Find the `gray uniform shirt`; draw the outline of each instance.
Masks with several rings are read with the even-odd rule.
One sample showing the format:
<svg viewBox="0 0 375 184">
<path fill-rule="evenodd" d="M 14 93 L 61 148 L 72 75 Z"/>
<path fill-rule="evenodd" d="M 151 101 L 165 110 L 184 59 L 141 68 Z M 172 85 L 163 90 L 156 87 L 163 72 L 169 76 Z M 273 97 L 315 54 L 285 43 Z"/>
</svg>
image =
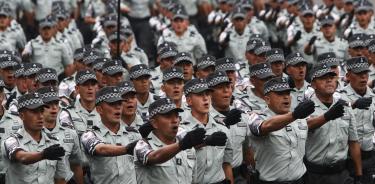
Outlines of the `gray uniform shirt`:
<svg viewBox="0 0 375 184">
<path fill-rule="evenodd" d="M 22 128 L 17 131 L 17 133 L 6 139 L 2 144 L 5 145 L 1 148 L 2 150 L 2 154 L 8 166 L 8 170 L 6 174 L 6 180 L 8 183 L 17 184 L 25 183 L 36 184 L 49 184 L 54 183 L 54 178 L 63 179 L 67 178 L 67 167 L 63 160 L 55 161 L 57 160 L 42 160 L 33 164 L 25 165 L 15 161 L 14 155 L 15 151 L 19 150 L 23 150 L 27 152 L 40 152 L 48 147 L 59 143 L 56 138 L 46 134 L 43 130 L 41 133 L 41 140 L 37 142 L 27 133 L 25 129 Z"/>
<path fill-rule="evenodd" d="M 201 123 L 195 118 L 192 115 L 187 117 L 187 119 L 181 121 L 180 127 L 188 131 L 198 128 L 204 128 L 206 131 L 206 135 L 210 135 L 216 132 L 220 131 L 225 133 L 228 138 L 225 146 L 207 146 L 197 149 L 196 150 L 196 170 L 193 177 L 193 183 L 202 183 L 206 184 L 219 182 L 225 180 L 225 174 L 221 164 L 226 163 L 233 163 L 233 151 L 231 137 L 229 130 L 223 125 L 215 122 L 215 121 L 211 115 L 209 115 L 209 121 L 205 126 Z"/>
<path fill-rule="evenodd" d="M 125 124 L 120 124 L 120 130 L 116 133 L 112 132 L 103 124 L 101 123 L 94 127 L 93 126 L 93 130 L 86 132 L 81 136 L 82 145 L 89 161 L 89 165 L 91 173 L 91 178 L 94 183 L 107 184 L 136 184 L 136 175 L 134 165 L 134 157 L 131 155 L 125 155 L 110 157 L 97 156 L 95 153 L 96 146 L 99 144 L 103 144 L 120 145 L 125 146 L 134 141 L 141 139 L 141 137 L 138 131 L 134 131 L 134 129 L 130 131 L 123 125 Z"/>
<path fill-rule="evenodd" d="M 287 181 L 293 181 L 299 179 L 305 174 L 306 168 L 303 162 L 303 158 L 305 154 L 305 145 L 308 131 L 307 122 L 303 119 L 297 120 L 289 124 L 285 127 L 279 130 L 270 133 L 264 136 L 260 136 L 260 125 L 266 120 L 276 115 L 274 112 L 267 108 L 264 112 L 265 113 L 253 118 L 253 122 L 249 125 L 252 133 L 251 138 L 256 165 L 256 169 L 260 172 L 260 179 L 264 181 L 276 181 L 280 182 Z"/>
<path fill-rule="evenodd" d="M 188 156 L 187 151 L 181 151 L 172 158 L 164 163 L 151 165 L 148 164 L 148 154 L 153 151 L 161 148 L 165 145 L 152 131 L 147 138 L 147 140 L 140 140 L 137 144 L 135 148 L 135 160 L 137 175 L 138 184 L 145 183 L 149 183 L 178 184 L 187 184 L 191 183 L 192 176 L 190 171 L 194 168 L 189 167 L 188 160 Z"/>
<path fill-rule="evenodd" d="M 357 129 L 358 137 L 362 152 L 363 151 L 372 151 L 374 148 L 374 144 L 373 146 L 372 140 L 374 133 L 374 128 L 373 123 L 375 107 L 374 103 L 372 103 L 368 110 L 364 110 L 356 109 L 353 110 L 355 117 L 356 118 L 355 125 Z M 350 84 L 343 88 L 343 90 L 340 91 L 341 95 L 342 93 L 341 97 L 348 102 L 354 103 L 354 102 L 360 98 L 365 97 L 370 97 L 374 99 L 375 95 L 370 88 L 367 88 L 365 96 L 361 96 L 354 91 Z"/>
<path fill-rule="evenodd" d="M 350 107 L 345 107 L 345 111 L 344 116 L 335 120 L 330 121 L 326 123 L 322 126 L 316 129 L 309 131 L 308 138 L 306 144 L 306 159 L 311 162 L 315 164 L 326 165 L 333 164 L 347 159 L 348 151 L 348 141 L 358 141 L 358 137 L 357 132 L 355 125 L 357 124 L 353 112 Z M 315 112 L 311 116 L 311 117 L 323 115 L 328 109 L 314 94 L 311 99 L 315 104 Z M 333 105 L 337 102 L 338 98 L 334 98 Z"/>
</svg>

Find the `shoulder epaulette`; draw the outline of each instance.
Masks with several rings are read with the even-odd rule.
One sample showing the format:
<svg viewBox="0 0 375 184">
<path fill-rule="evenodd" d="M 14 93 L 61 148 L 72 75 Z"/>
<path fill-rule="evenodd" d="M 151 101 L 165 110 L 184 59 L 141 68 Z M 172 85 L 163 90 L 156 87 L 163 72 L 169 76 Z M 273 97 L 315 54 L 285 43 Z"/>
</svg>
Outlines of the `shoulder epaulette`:
<svg viewBox="0 0 375 184">
<path fill-rule="evenodd" d="M 13 133 L 9 136 L 16 138 L 23 138 L 23 136 L 18 133 Z"/>
<path fill-rule="evenodd" d="M 159 100 L 161 97 L 162 96 L 154 95 L 153 98 L 155 100 Z"/>
<path fill-rule="evenodd" d="M 49 133 L 47 133 L 45 132 L 48 138 L 53 140 L 58 141 L 58 138 L 54 136 Z"/>
</svg>

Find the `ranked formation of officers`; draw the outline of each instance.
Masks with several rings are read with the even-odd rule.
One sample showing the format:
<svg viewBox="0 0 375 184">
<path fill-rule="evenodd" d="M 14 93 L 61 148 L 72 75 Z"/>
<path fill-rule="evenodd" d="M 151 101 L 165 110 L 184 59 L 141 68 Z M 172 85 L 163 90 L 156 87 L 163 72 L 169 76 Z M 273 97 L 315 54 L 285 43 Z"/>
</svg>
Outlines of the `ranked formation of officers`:
<svg viewBox="0 0 375 184">
<path fill-rule="evenodd" d="M 375 118 L 374 84 L 375 78 L 375 22 L 373 4 L 366 0 L 326 1 L 319 7 L 308 1 L 291 0 L 259 2 L 224 0 L 211 1 L 205 0 L 175 2 L 167 0 L 155 1 L 123 1 L 120 16 L 116 8 L 117 1 L 89 1 L 83 19 L 95 36 L 86 46 L 85 36 L 72 16 L 73 2 L 54 2 L 42 16 L 40 11 L 35 12 L 39 35 L 27 42 L 24 29 L 15 16 L 17 9 L 24 11 L 25 16 L 42 3 L 25 1 L 0 2 L 0 183 L 65 184 L 149 184 L 154 183 L 171 184 L 375 184 Z M 193 6 L 205 10 L 205 26 L 198 26 L 200 21 Z M 151 3 L 159 14 L 155 15 L 147 9 Z M 207 7 L 215 7 L 208 12 Z"/>
</svg>

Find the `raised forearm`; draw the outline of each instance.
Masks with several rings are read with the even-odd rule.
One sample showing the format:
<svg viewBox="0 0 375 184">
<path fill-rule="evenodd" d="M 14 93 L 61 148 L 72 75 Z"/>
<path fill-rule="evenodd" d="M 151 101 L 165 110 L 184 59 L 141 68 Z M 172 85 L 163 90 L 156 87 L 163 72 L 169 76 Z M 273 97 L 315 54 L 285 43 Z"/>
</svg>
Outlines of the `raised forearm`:
<svg viewBox="0 0 375 184">
<path fill-rule="evenodd" d="M 147 164 L 151 165 L 155 164 L 159 164 L 167 161 L 174 157 L 175 155 L 181 151 L 180 147 L 178 143 L 174 143 L 174 144 L 164 146 L 160 149 L 153 151 L 147 155 Z"/>
<path fill-rule="evenodd" d="M 25 165 L 33 164 L 42 160 L 43 160 L 43 157 L 41 152 L 28 152 L 21 150 L 20 150 L 15 153 L 15 160 Z"/>
<path fill-rule="evenodd" d="M 309 130 L 311 130 L 319 128 L 327 122 L 323 115 L 316 117 L 307 119 L 307 123 Z"/>
<path fill-rule="evenodd" d="M 287 125 L 295 120 L 293 117 L 291 112 L 290 112 L 286 114 L 273 116 L 273 117 L 269 119 L 264 121 L 261 126 L 261 134 L 264 135 L 269 133 L 275 131 L 279 130 L 283 128 Z"/>
<path fill-rule="evenodd" d="M 124 155 L 128 152 L 127 151 L 126 147 L 122 146 L 113 145 L 107 144 L 98 144 L 95 148 L 95 155 L 107 157 L 110 157 Z"/>
</svg>

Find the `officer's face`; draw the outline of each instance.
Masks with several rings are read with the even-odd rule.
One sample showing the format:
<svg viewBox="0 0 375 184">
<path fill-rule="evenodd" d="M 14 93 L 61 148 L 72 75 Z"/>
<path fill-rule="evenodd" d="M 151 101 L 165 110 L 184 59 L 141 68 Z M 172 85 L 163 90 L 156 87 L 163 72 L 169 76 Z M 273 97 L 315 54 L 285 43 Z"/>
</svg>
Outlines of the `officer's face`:
<svg viewBox="0 0 375 184">
<path fill-rule="evenodd" d="M 324 96 L 332 96 L 335 91 L 337 87 L 337 81 L 336 76 L 330 75 L 327 75 L 317 78 L 314 79 L 311 84 L 314 89 L 315 89 L 316 93 L 321 95 Z"/>
<path fill-rule="evenodd" d="M 139 77 L 136 79 L 134 79 L 132 80 L 134 87 L 135 88 L 137 93 L 144 94 L 149 92 L 150 86 L 150 76 L 145 76 L 147 75 Z"/>
<path fill-rule="evenodd" d="M 324 37 L 328 40 L 330 40 L 335 37 L 336 31 L 336 26 L 332 25 L 325 25 L 321 27 L 321 31 L 322 31 Z"/>
<path fill-rule="evenodd" d="M 372 15 L 370 11 L 360 11 L 356 13 L 355 12 L 355 16 L 360 26 L 368 26 L 366 25 L 370 22 L 371 18 Z"/>
<path fill-rule="evenodd" d="M 236 84 L 237 78 L 236 71 L 232 70 L 228 70 L 230 71 L 226 71 L 226 73 L 231 83 L 232 90 L 234 90 L 234 88 Z"/>
<path fill-rule="evenodd" d="M 181 18 L 177 18 L 172 21 L 172 27 L 176 34 L 178 35 L 182 35 L 187 29 L 189 24 L 188 20 L 186 20 Z"/>
<path fill-rule="evenodd" d="M 259 55 L 255 55 L 256 57 L 256 63 L 264 63 L 266 59 L 265 53 L 263 53 Z"/>
<path fill-rule="evenodd" d="M 222 2 L 220 2 L 219 5 L 220 10 L 225 13 L 226 11 L 227 13 L 230 9 L 230 7 L 228 3 L 224 1 Z"/>
<path fill-rule="evenodd" d="M 323 0 L 323 3 L 327 6 L 332 6 L 334 4 L 334 0 Z"/>
<path fill-rule="evenodd" d="M 65 27 L 65 20 L 61 18 L 59 18 L 57 22 L 57 27 L 56 25 L 57 30 L 61 32 L 64 31 Z"/>
<path fill-rule="evenodd" d="M 289 91 L 286 91 L 282 92 L 270 92 L 265 96 L 265 100 L 269 108 L 277 114 L 284 114 L 289 112 L 290 111 L 291 99 L 290 93 Z"/>
<path fill-rule="evenodd" d="M 295 15 L 298 14 L 298 4 L 296 3 L 294 4 L 289 4 L 287 5 L 287 9 L 288 13 L 295 14 Z"/>
<path fill-rule="evenodd" d="M 315 16 L 311 14 L 306 14 L 308 15 L 301 16 L 301 20 L 303 24 L 305 29 L 309 29 L 313 28 L 315 20 Z"/>
<path fill-rule="evenodd" d="M 32 109 L 24 109 L 20 111 L 20 117 L 23 121 L 24 128 L 27 130 L 32 131 L 38 131 L 42 130 L 43 126 L 43 107 L 39 107 L 39 108 L 31 110 Z"/>
<path fill-rule="evenodd" d="M 155 116 L 150 120 L 152 125 L 155 129 L 156 134 L 168 140 L 174 140 L 177 134 L 180 121 L 178 112 L 174 111 L 172 111 L 166 114 L 159 114 Z"/>
<path fill-rule="evenodd" d="M 43 27 L 45 28 L 41 28 L 40 31 L 40 36 L 41 36 L 43 40 L 48 41 L 54 36 L 55 32 L 54 28 L 50 27 Z"/>
<path fill-rule="evenodd" d="M 373 53 L 369 51 L 369 55 L 368 59 L 370 63 L 371 64 L 375 64 L 375 53 Z"/>
<path fill-rule="evenodd" d="M 9 26 L 10 22 L 10 18 L 4 15 L 0 15 L 0 28 L 1 30 L 5 29 Z"/>
<path fill-rule="evenodd" d="M 170 57 L 168 58 L 162 59 L 159 61 L 160 65 L 160 69 L 163 71 L 172 67 L 174 63 L 174 57 Z"/>
<path fill-rule="evenodd" d="M 120 41 L 114 40 L 110 42 L 109 45 L 110 50 L 111 54 L 112 55 L 114 56 L 118 54 L 118 44 L 120 44 L 119 48 L 121 52 L 123 50 L 125 43 L 124 41 Z"/>
<path fill-rule="evenodd" d="M 203 69 L 198 69 L 196 73 L 198 79 L 199 78 L 205 78 L 209 75 L 215 71 L 215 67 L 214 66 L 211 66 L 207 67 Z"/>
<path fill-rule="evenodd" d="M 189 62 L 184 62 L 177 64 L 174 66 L 182 68 L 184 76 L 185 81 L 191 80 L 193 75 L 193 64 Z"/>
<path fill-rule="evenodd" d="M 271 64 L 271 69 L 273 73 L 277 76 L 282 76 L 284 67 L 284 65 L 283 61 L 277 61 L 272 63 Z"/>
<path fill-rule="evenodd" d="M 353 73 L 355 72 L 348 71 L 348 72 L 346 75 L 349 81 L 351 86 L 356 92 L 360 94 L 364 94 L 366 92 L 368 79 L 369 79 L 369 75 L 367 71 L 362 72 L 358 73 Z"/>
<path fill-rule="evenodd" d="M 361 56 L 366 57 L 366 53 L 367 49 L 364 47 L 358 47 L 354 48 L 349 48 L 349 55 L 352 57 L 359 57 Z"/>
<path fill-rule="evenodd" d="M 5 98 L 4 88 L 2 87 L 0 87 L 0 105 L 2 105 Z"/>
<path fill-rule="evenodd" d="M 26 77 L 27 90 L 30 92 L 36 91 L 38 89 L 38 85 L 35 79 L 36 78 L 36 74 L 32 75 Z"/>
<path fill-rule="evenodd" d="M 306 65 L 307 67 L 306 63 L 299 63 L 299 64 L 291 66 L 288 66 L 287 69 L 288 74 L 295 80 L 300 81 L 305 79 L 306 73 Z"/>
<path fill-rule="evenodd" d="M 106 85 L 104 80 L 103 79 L 103 74 L 101 70 L 95 70 L 96 77 L 98 81 L 100 86 L 105 86 Z"/>
<path fill-rule="evenodd" d="M 121 72 L 117 73 L 113 75 L 108 75 L 104 74 L 104 79 L 107 86 L 114 86 L 121 82 L 123 79 L 123 74 L 124 73 Z"/>
<path fill-rule="evenodd" d="M 74 64 L 76 71 L 81 71 L 82 70 L 89 69 L 89 67 L 84 64 L 82 60 L 76 60 L 75 59 Z"/>
<path fill-rule="evenodd" d="M 340 8 L 341 9 L 344 5 L 344 1 L 342 0 L 334 0 L 334 2 L 335 6 Z"/>
<path fill-rule="evenodd" d="M 258 63 L 257 60 L 257 56 L 252 52 L 246 52 L 246 54 L 245 55 L 247 60 L 250 65 L 254 65 Z"/>
<path fill-rule="evenodd" d="M 113 33 L 117 30 L 117 26 L 111 25 L 107 26 L 105 26 L 104 29 L 103 29 L 107 36 Z"/>
<path fill-rule="evenodd" d="M 97 111 L 100 115 L 103 122 L 103 123 L 110 124 L 116 124 L 120 123 L 122 108 L 122 101 L 117 101 L 119 102 L 110 103 L 104 102 L 98 105 L 96 109 L 97 109 Z"/>
<path fill-rule="evenodd" d="M 59 107 L 59 101 L 54 101 L 47 103 L 45 107 L 44 108 L 43 116 L 44 122 L 49 123 L 55 123 L 57 118 L 57 114 L 58 114 L 60 108 Z"/>
<path fill-rule="evenodd" d="M 213 87 L 213 90 L 211 94 L 212 100 L 212 105 L 216 108 L 222 110 L 228 110 L 228 108 L 229 108 L 232 96 L 232 88 L 230 83 L 223 83 Z"/>
<path fill-rule="evenodd" d="M 57 87 L 57 81 L 51 80 L 50 81 L 42 82 L 44 83 L 38 82 L 38 88 L 45 87 Z"/>
<path fill-rule="evenodd" d="M 350 13 L 354 10 L 354 6 L 352 2 L 346 2 L 344 5 L 344 9 L 345 13 Z"/>
<path fill-rule="evenodd" d="M 134 93 L 128 93 L 122 96 L 123 100 L 123 104 L 122 115 L 125 116 L 131 116 L 135 114 L 137 109 L 137 103 L 136 94 Z"/>
<path fill-rule="evenodd" d="M 184 81 L 181 79 L 179 79 L 175 78 L 177 79 L 172 79 L 165 82 L 163 84 L 161 88 L 166 94 L 166 96 L 170 98 L 175 101 L 178 101 L 182 99 L 183 93 Z"/>
<path fill-rule="evenodd" d="M 243 18 L 236 18 L 232 20 L 234 27 L 236 31 L 236 32 L 240 33 L 244 33 L 243 32 L 247 24 L 246 20 Z"/>
<path fill-rule="evenodd" d="M 26 78 L 24 77 L 20 77 L 16 78 L 16 83 L 17 89 L 22 93 L 26 93 L 27 91 L 28 86 L 27 88 Z"/>
<path fill-rule="evenodd" d="M 93 80 L 89 80 L 81 84 L 77 84 L 76 89 L 77 93 L 79 94 L 81 99 L 89 102 L 93 102 L 95 101 L 96 93 L 98 90 L 98 85 L 97 81 Z"/>
<path fill-rule="evenodd" d="M 0 69 L 0 74 L 3 79 L 6 86 L 13 87 L 15 86 L 15 81 L 14 72 L 12 68 L 8 67 L 9 68 Z"/>
<path fill-rule="evenodd" d="M 206 114 L 209 112 L 209 108 L 211 103 L 211 98 L 210 93 L 209 91 L 205 91 L 197 94 L 192 93 L 187 96 L 187 103 L 191 108 L 193 112 L 201 114 Z"/>
</svg>

